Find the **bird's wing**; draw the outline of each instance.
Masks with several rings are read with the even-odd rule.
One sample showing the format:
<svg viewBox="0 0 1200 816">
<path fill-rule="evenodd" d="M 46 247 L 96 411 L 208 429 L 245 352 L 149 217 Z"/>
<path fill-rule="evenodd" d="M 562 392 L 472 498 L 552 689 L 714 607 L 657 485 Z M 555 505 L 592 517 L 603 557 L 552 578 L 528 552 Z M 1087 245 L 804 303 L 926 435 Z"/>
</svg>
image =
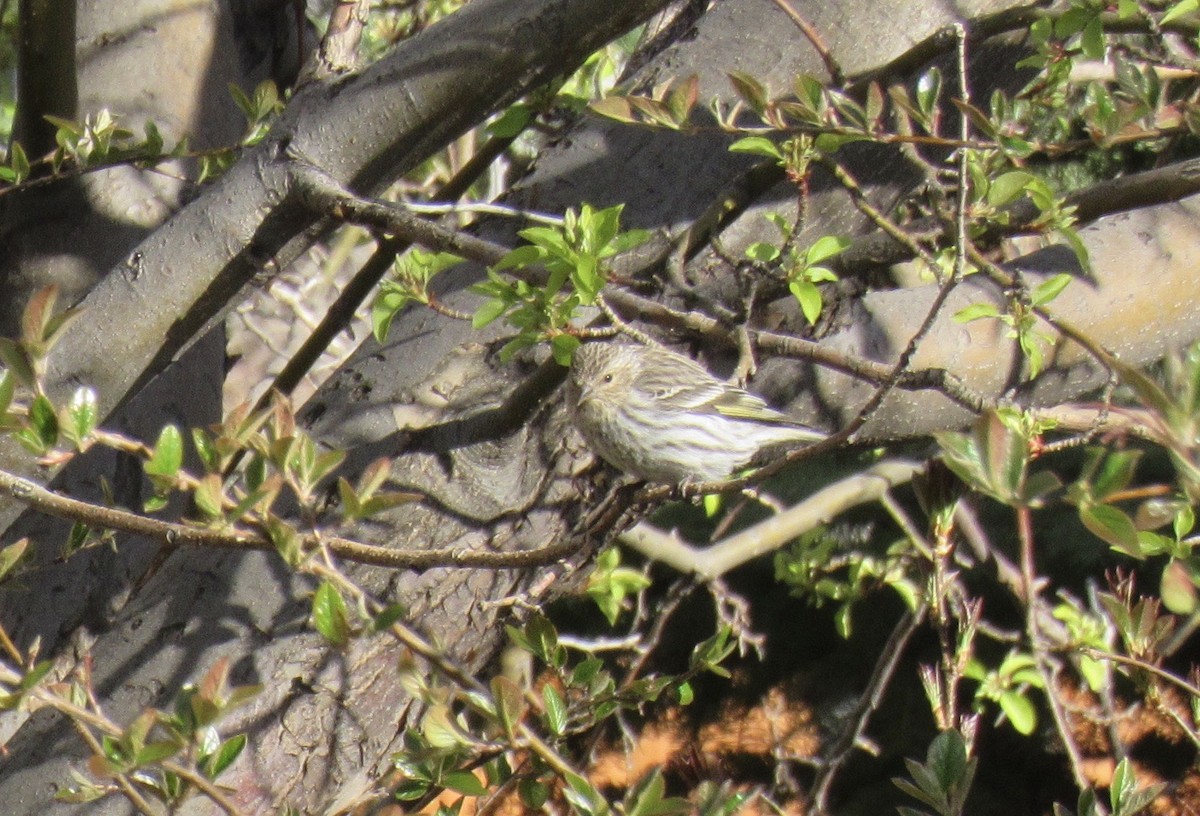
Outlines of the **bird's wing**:
<svg viewBox="0 0 1200 816">
<path fill-rule="evenodd" d="M 700 365 L 686 357 L 672 355 L 669 365 L 646 366 L 640 371 L 634 386 L 655 400 L 663 409 L 684 412 L 716 413 L 733 418 L 772 422 L 788 422 L 784 415 L 772 409 L 760 398 L 739 388 L 727 385 L 717 380 Z"/>
<path fill-rule="evenodd" d="M 766 402 L 757 396 L 738 388 L 727 387 L 721 395 L 712 402 L 713 409 L 725 416 L 736 418 L 767 422 L 775 422 L 786 423 L 791 422 L 785 415 L 769 407 Z"/>
</svg>

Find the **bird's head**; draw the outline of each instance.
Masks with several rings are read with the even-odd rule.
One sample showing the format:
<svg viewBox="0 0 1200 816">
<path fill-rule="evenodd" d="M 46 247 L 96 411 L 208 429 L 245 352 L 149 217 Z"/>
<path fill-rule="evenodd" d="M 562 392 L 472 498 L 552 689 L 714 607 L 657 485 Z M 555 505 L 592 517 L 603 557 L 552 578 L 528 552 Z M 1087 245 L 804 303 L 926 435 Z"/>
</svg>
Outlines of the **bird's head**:
<svg viewBox="0 0 1200 816">
<path fill-rule="evenodd" d="M 619 404 L 627 398 L 639 370 L 638 356 L 634 347 L 615 343 L 585 343 L 575 351 L 570 377 L 571 401 L 576 410 L 587 409 L 588 404 L 612 405 Z"/>
</svg>

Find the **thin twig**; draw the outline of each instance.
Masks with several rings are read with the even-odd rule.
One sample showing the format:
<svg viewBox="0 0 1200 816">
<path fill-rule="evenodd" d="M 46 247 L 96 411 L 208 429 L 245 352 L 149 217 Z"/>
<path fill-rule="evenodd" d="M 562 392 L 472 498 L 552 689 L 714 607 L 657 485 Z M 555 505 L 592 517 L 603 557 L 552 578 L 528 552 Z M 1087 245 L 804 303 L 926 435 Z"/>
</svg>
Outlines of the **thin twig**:
<svg viewBox="0 0 1200 816">
<path fill-rule="evenodd" d="M 831 82 L 836 88 L 845 84 L 845 74 L 830 49 L 814 26 L 795 10 L 787 0 L 772 0 L 795 23 L 819 55 L 830 77 Z"/>
<path fill-rule="evenodd" d="M 1034 564 L 1034 538 L 1032 524 L 1032 511 L 1027 506 L 1016 506 L 1020 560 L 1022 601 L 1024 605 L 1026 634 L 1058 733 L 1068 757 L 1074 779 L 1080 791 L 1088 789 L 1088 782 L 1083 770 L 1083 758 L 1075 741 L 1066 712 L 1058 695 L 1057 682 L 1057 669 L 1052 665 L 1041 631 L 1038 614 L 1040 592 Z"/>
<path fill-rule="evenodd" d="M 168 545 L 271 552 L 276 549 L 271 540 L 264 535 L 242 529 L 208 529 L 154 519 L 116 508 L 100 506 L 55 493 L 30 480 L 5 471 L 0 471 L 0 491 L 41 512 L 98 528 L 115 530 L 154 539 Z M 504 568 L 525 568 L 553 563 L 578 550 L 578 544 L 567 541 L 532 550 L 509 552 L 483 552 L 461 549 L 401 550 L 366 544 L 341 537 L 322 536 L 320 540 L 328 546 L 330 552 L 340 558 L 357 563 L 390 568 L 419 570 L 445 566 L 497 569 Z M 306 549 L 315 548 L 319 542 L 314 534 L 300 536 L 301 546 Z"/>
<path fill-rule="evenodd" d="M 849 759 L 858 745 L 872 715 L 879 706 L 906 646 L 926 615 L 927 607 L 923 604 L 916 609 L 908 611 L 897 623 L 884 647 L 872 673 L 847 726 L 830 749 L 828 757 L 818 769 L 812 787 L 811 799 L 814 812 L 819 814 L 828 813 L 828 797 L 835 778 L 842 767 Z"/>
</svg>

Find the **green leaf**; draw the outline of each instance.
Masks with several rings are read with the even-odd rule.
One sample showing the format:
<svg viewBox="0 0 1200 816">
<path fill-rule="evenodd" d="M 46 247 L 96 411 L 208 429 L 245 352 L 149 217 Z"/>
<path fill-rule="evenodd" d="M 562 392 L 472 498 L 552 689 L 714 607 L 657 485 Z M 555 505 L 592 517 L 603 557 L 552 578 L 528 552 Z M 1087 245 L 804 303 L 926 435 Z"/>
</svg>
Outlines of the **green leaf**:
<svg viewBox="0 0 1200 816">
<path fill-rule="evenodd" d="M 0 552 L 0 580 L 3 580 L 24 555 L 27 549 L 29 541 L 28 538 L 22 538 L 17 541 L 4 547 Z"/>
<path fill-rule="evenodd" d="M 1200 9 L 1200 0 L 1182 0 L 1168 8 L 1158 23 L 1164 25 L 1184 16 L 1195 12 Z"/>
<path fill-rule="evenodd" d="M 1087 529 L 1114 548 L 1134 557 L 1141 557 L 1138 542 L 1138 533 L 1132 519 L 1123 511 L 1111 505 L 1088 502 L 1079 507 L 1080 519 Z"/>
<path fill-rule="evenodd" d="M 760 115 L 764 112 L 768 103 L 766 88 L 757 78 L 745 72 L 734 71 L 727 74 L 727 75 L 736 92 L 750 107 L 756 113 Z"/>
<path fill-rule="evenodd" d="M 1090 59 L 1101 60 L 1106 56 L 1104 33 L 1100 16 L 1096 14 L 1089 20 L 1082 31 L 1081 46 L 1084 55 Z"/>
<path fill-rule="evenodd" d="M 156 476 L 172 479 L 178 474 L 183 462 L 183 451 L 182 434 L 177 426 L 170 424 L 163 427 L 149 459 L 144 465 L 144 470 L 147 475 Z"/>
<path fill-rule="evenodd" d="M 54 447 L 58 440 L 59 432 L 59 424 L 53 405 L 45 395 L 38 395 L 33 401 L 29 409 L 29 418 L 32 434 L 22 437 L 22 441 L 36 453 L 40 454 L 48 451 Z"/>
<path fill-rule="evenodd" d="M 11 141 L 9 148 L 9 164 L 13 170 L 13 182 L 18 184 L 28 178 L 30 173 L 30 165 L 26 154 L 20 143 L 16 141 Z"/>
<path fill-rule="evenodd" d="M 803 280 L 796 280 L 789 283 L 789 289 L 797 301 L 804 315 L 810 324 L 814 324 L 820 316 L 823 303 L 820 291 L 814 284 Z"/>
<path fill-rule="evenodd" d="M 70 425 L 67 430 L 70 437 L 79 444 L 88 439 L 94 430 L 98 421 L 98 398 L 95 389 L 88 387 L 80 387 L 75 391 L 68 405 L 67 414 Z"/>
<path fill-rule="evenodd" d="M 709 671 L 721 677 L 730 677 L 730 672 L 719 664 L 736 649 L 736 643 L 730 641 L 731 629 L 727 626 L 723 626 L 712 636 L 694 647 L 689 663 L 690 668 Z"/>
<path fill-rule="evenodd" d="M 537 779 L 525 777 L 518 782 L 518 791 L 521 802 L 530 812 L 540 812 L 548 800 L 550 791 L 547 785 Z"/>
<path fill-rule="evenodd" d="M 535 614 L 531 617 L 522 633 L 525 642 L 534 656 L 548 664 L 558 666 L 562 662 L 558 655 L 561 650 L 558 643 L 558 636 L 555 627 L 547 618 L 542 615 Z"/>
<path fill-rule="evenodd" d="M 1110 785 L 1110 802 L 1114 811 L 1119 813 L 1123 812 L 1122 806 L 1123 800 L 1131 794 L 1136 788 L 1136 775 L 1128 759 L 1124 757 L 1118 764 L 1114 771 Z"/>
<path fill-rule="evenodd" d="M 400 783 L 393 792 L 393 796 L 400 801 L 413 801 L 424 798 L 430 790 L 431 784 L 427 780 L 415 779 L 407 779 Z"/>
<path fill-rule="evenodd" d="M 1066 287 L 1073 280 L 1073 276 L 1067 273 L 1060 273 L 1038 285 L 1033 291 L 1031 298 L 1032 305 L 1036 307 L 1044 306 L 1054 300 Z"/>
<path fill-rule="evenodd" d="M 561 735 L 565 730 L 567 722 L 567 713 L 565 701 L 555 687 L 547 682 L 543 687 L 543 699 L 546 724 L 551 733 L 556 736 Z"/>
<path fill-rule="evenodd" d="M 511 268 L 522 268 L 542 262 L 546 255 L 545 249 L 531 243 L 513 249 L 501 258 L 491 269 L 498 271 Z M 533 241 L 526 233 L 530 231 L 525 231 L 521 236 L 528 241 Z"/>
<path fill-rule="evenodd" d="M 1033 733 L 1037 723 L 1036 711 L 1032 702 L 1022 693 L 1014 691 L 1002 693 L 998 702 L 1001 708 L 1017 732 L 1027 736 Z"/>
<path fill-rule="evenodd" d="M 809 265 L 817 264 L 842 252 L 851 245 L 849 239 L 836 236 L 823 236 L 811 245 L 805 253 L 805 262 Z"/>
<path fill-rule="evenodd" d="M 924 120 L 922 124 L 924 125 L 932 121 L 932 115 L 936 107 L 942 84 L 942 74 L 939 68 L 934 67 L 925 72 L 918 80 L 916 91 L 916 100 L 918 108 Z"/>
<path fill-rule="evenodd" d="M 1102 501 L 1115 493 L 1125 490 L 1132 480 L 1138 463 L 1143 452 L 1135 449 L 1125 450 L 1114 450 L 1110 453 L 1104 448 L 1089 450 L 1090 492 L 1091 498 L 1097 501 Z"/>
<path fill-rule="evenodd" d="M 390 329 L 390 325 L 395 317 L 412 299 L 410 295 L 404 292 L 381 290 L 373 302 L 371 311 L 372 333 L 377 342 L 381 344 L 385 343 Z"/>
<path fill-rule="evenodd" d="M 218 750 L 209 756 L 205 763 L 205 775 L 210 779 L 217 779 L 240 755 L 248 742 L 245 734 L 238 734 L 223 742 Z"/>
<path fill-rule="evenodd" d="M 749 259 L 759 263 L 769 263 L 773 262 L 779 258 L 781 253 L 779 247 L 767 242 L 755 242 L 745 249 L 745 256 Z"/>
<path fill-rule="evenodd" d="M 740 139 L 731 144 L 728 151 L 738 153 L 748 153 L 760 155 L 775 159 L 781 162 L 784 160 L 784 155 L 776 144 L 768 138 L 759 136 L 752 136 Z"/>
<path fill-rule="evenodd" d="M 868 135 L 860 133 L 822 133 L 813 141 L 813 146 L 818 153 L 828 155 L 835 153 L 843 146 L 853 143 L 872 140 Z"/>
<path fill-rule="evenodd" d="M 221 470 L 220 455 L 210 435 L 203 430 L 195 427 L 192 431 L 193 445 L 206 471 L 214 472 Z"/>
<path fill-rule="evenodd" d="M 486 126 L 487 131 L 493 136 L 500 138 L 514 138 L 528 127 L 533 118 L 533 110 L 527 103 L 519 103 L 509 107 L 496 119 Z"/>
<path fill-rule="evenodd" d="M 987 196 L 988 203 L 994 207 L 1001 207 L 1013 202 L 1023 195 L 1027 185 L 1037 178 L 1027 171 L 1010 171 L 993 180 L 990 185 Z"/>
<path fill-rule="evenodd" d="M 984 303 L 976 303 L 962 309 L 953 315 L 954 322 L 961 323 L 971 322 L 979 319 L 1000 317 L 1001 313 L 995 305 Z"/>
<path fill-rule="evenodd" d="M 508 310 L 508 305 L 505 301 L 498 299 L 493 299 L 488 301 L 476 310 L 472 320 L 472 326 L 476 329 L 483 328 L 504 314 Z"/>
<path fill-rule="evenodd" d="M 1181 503 L 1172 520 L 1172 529 L 1176 539 L 1181 539 L 1188 535 L 1193 529 L 1195 522 L 1195 515 L 1190 505 Z"/>
<path fill-rule="evenodd" d="M 340 593 L 334 585 L 328 581 L 324 581 L 315 592 L 312 605 L 311 618 L 316 629 L 329 643 L 337 647 L 342 647 L 348 643 L 351 632 L 346 605 Z"/>
<path fill-rule="evenodd" d="M 598 114 L 631 125 L 637 121 L 633 113 L 633 109 L 628 98 L 621 96 L 609 96 L 589 103 L 589 107 Z"/>
<path fill-rule="evenodd" d="M 551 348 L 553 357 L 560 365 L 569 367 L 575 351 L 581 344 L 579 338 L 572 335 L 560 334 L 551 339 Z"/>
<path fill-rule="evenodd" d="M 1185 564 L 1178 560 L 1173 559 L 1165 565 L 1160 582 L 1160 592 L 1164 606 L 1172 613 L 1185 616 L 1193 614 L 1197 608 L 1197 587 L 1195 578 Z"/>
<path fill-rule="evenodd" d="M 503 675 L 498 675 L 491 680 L 491 691 L 496 707 L 496 713 L 501 726 L 506 734 L 510 736 L 514 733 L 516 726 L 523 718 L 528 706 L 521 687 L 511 679 Z"/>
<path fill-rule="evenodd" d="M 37 379 L 31 359 L 22 346 L 12 339 L 0 337 L 0 358 L 8 369 L 8 373 L 12 375 L 22 384 L 28 387 L 34 387 Z"/>
<path fill-rule="evenodd" d="M 374 631 L 379 632 L 387 630 L 395 623 L 407 614 L 407 609 L 405 605 L 397 603 L 390 605 L 373 617 L 371 621 L 371 627 Z"/>
<path fill-rule="evenodd" d="M 926 764 L 934 771 L 943 791 L 963 782 L 970 768 L 965 741 L 959 731 L 947 730 L 939 733 L 931 743 L 927 752 Z"/>
<path fill-rule="evenodd" d="M 563 794 L 571 805 L 587 816 L 607 816 L 610 809 L 605 799 L 586 779 L 572 772 L 567 772 L 562 775 L 568 786 L 563 790 Z"/>
<path fill-rule="evenodd" d="M 477 797 L 485 794 L 487 789 L 483 782 L 473 773 L 469 771 L 461 770 L 450 772 L 444 775 L 441 780 L 445 787 L 464 795 Z"/>
<path fill-rule="evenodd" d="M 15 394 L 16 381 L 16 377 L 11 371 L 5 370 L 2 376 L 0 376 L 0 426 L 4 425 L 6 416 Z"/>
</svg>

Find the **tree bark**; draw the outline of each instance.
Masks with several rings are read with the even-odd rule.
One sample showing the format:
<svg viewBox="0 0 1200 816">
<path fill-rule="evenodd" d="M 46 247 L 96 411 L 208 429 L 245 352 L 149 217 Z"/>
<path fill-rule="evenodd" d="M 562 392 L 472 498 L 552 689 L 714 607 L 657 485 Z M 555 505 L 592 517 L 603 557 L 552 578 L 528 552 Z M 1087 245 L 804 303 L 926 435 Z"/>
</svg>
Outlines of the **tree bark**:
<svg viewBox="0 0 1200 816">
<path fill-rule="evenodd" d="M 372 194 L 466 129 L 665 4 L 658 2 L 478 0 L 363 73 L 300 91 L 270 136 L 196 200 L 124 256 L 85 299 L 86 314 L 50 357 L 50 393 L 61 399 L 80 381 L 97 385 L 106 415 L 119 408 L 227 311 L 239 291 L 271 258 L 288 259 L 320 221 L 293 192 L 295 163 L 313 164 L 356 192 Z M 522 570 L 440 569 L 389 573 L 370 567 L 349 570 L 368 591 L 407 606 L 409 619 L 469 671 L 484 671 L 500 639 L 498 602 L 515 594 L 536 602 L 563 589 L 600 542 L 582 533 L 581 520 L 594 501 L 574 478 L 587 456 L 564 418 L 550 365 L 499 364 L 494 348 L 501 326 L 484 333 L 430 311 L 412 309 L 398 316 L 384 346 L 369 341 L 305 408 L 305 426 L 325 445 L 352 451 L 343 471 L 349 479 L 379 455 L 397 456 L 389 487 L 418 491 L 428 498 L 343 532 L 370 542 L 411 549 L 530 550 L 565 541 L 578 542 L 578 554 L 548 567 Z M 416 727 L 422 713 L 399 685 L 396 642 L 379 635 L 337 653 L 305 626 L 313 580 L 290 571 L 273 555 L 180 551 L 115 611 L 104 609 L 89 632 L 77 628 L 82 606 L 111 604 L 112 575 L 140 574 L 125 560 L 98 581 L 46 559 L 25 584 L 59 588 L 54 606 L 28 610 L 27 597 L 6 589 L 3 620 L 24 646 L 40 634 L 45 652 L 70 661 L 88 651 L 99 695 L 111 717 L 128 721 L 146 706 L 166 706 L 176 690 L 224 657 L 234 661 L 234 683 L 262 682 L 266 691 L 223 728 L 247 730 L 251 743 L 223 781 L 246 813 L 270 812 L 286 803 L 307 812 L 333 812 L 362 798 L 378 783 L 405 729 Z M 1195 306 L 1177 293 L 1195 291 L 1195 200 L 1102 219 L 1084 232 L 1095 266 L 1090 278 L 1054 249 L 1017 263 L 1031 278 L 1064 270 L 1079 276 L 1059 313 L 1135 364 L 1196 337 Z M 690 224 L 748 171 L 749 160 L 729 153 L 725 135 L 688 136 L 629 128 L 589 117 L 545 155 L 513 199 L 545 210 L 626 202 L 625 223 L 668 232 Z M 777 89 L 790 87 L 794 74 L 824 69 L 775 5 L 764 0 L 728 0 L 639 75 L 641 85 L 697 72 L 702 96 L 730 98 L 723 72 L 737 68 L 765 77 Z M 906 3 L 828 4 L 792 3 L 829 38 L 841 65 L 853 76 L 888 64 L 956 18 L 945 6 Z M 53 787 L 84 754 L 65 722 L 41 713 L 18 727 L 0 771 L 0 801 L 14 803 L 10 812 L 126 813 L 128 804 L 112 796 L 83 810 L 47 804 Z M 947 318 L 958 306 L 999 295 L 988 283 L 962 285 L 918 350 L 914 366 L 951 369 L 986 397 L 1001 394 L 1010 378 L 1012 342 L 988 325 L 957 326 Z M 842 307 L 823 344 L 892 364 L 933 302 L 932 286 L 875 292 Z M 867 399 L 866 386 L 841 374 L 778 360 L 765 368 L 754 386 L 836 429 Z M 942 395 L 896 392 L 873 418 L 869 433 L 891 438 L 960 426 L 968 415 Z M 1065 399 L 1095 385 L 1099 368 L 1065 342 L 1026 396 L 1032 401 Z M 881 205 L 895 200 L 919 178 L 897 151 L 869 147 L 849 162 Z M 816 182 L 803 235 L 865 233 L 867 224 L 828 178 Z M 784 182 L 759 195 L 721 234 L 733 254 L 765 235 L 764 211 L 795 208 L 796 190 Z M 481 267 L 465 264 L 437 278 L 438 295 L 450 306 L 470 310 L 479 300 L 466 289 L 483 276 Z M 713 253 L 701 252 L 688 269 L 698 290 L 719 299 L 729 294 L 729 270 Z M 763 313 L 771 328 L 802 328 L 786 298 Z M 24 454 L 0 446 L 0 467 L 34 474 Z M 213 813 L 213 804 L 196 797 L 184 812 Z M 700 335 L 673 323 L 668 334 L 691 341 Z M 512 229 L 499 225 L 487 234 L 509 239 Z M 10 522 L 19 507 L 0 507 Z"/>
</svg>

